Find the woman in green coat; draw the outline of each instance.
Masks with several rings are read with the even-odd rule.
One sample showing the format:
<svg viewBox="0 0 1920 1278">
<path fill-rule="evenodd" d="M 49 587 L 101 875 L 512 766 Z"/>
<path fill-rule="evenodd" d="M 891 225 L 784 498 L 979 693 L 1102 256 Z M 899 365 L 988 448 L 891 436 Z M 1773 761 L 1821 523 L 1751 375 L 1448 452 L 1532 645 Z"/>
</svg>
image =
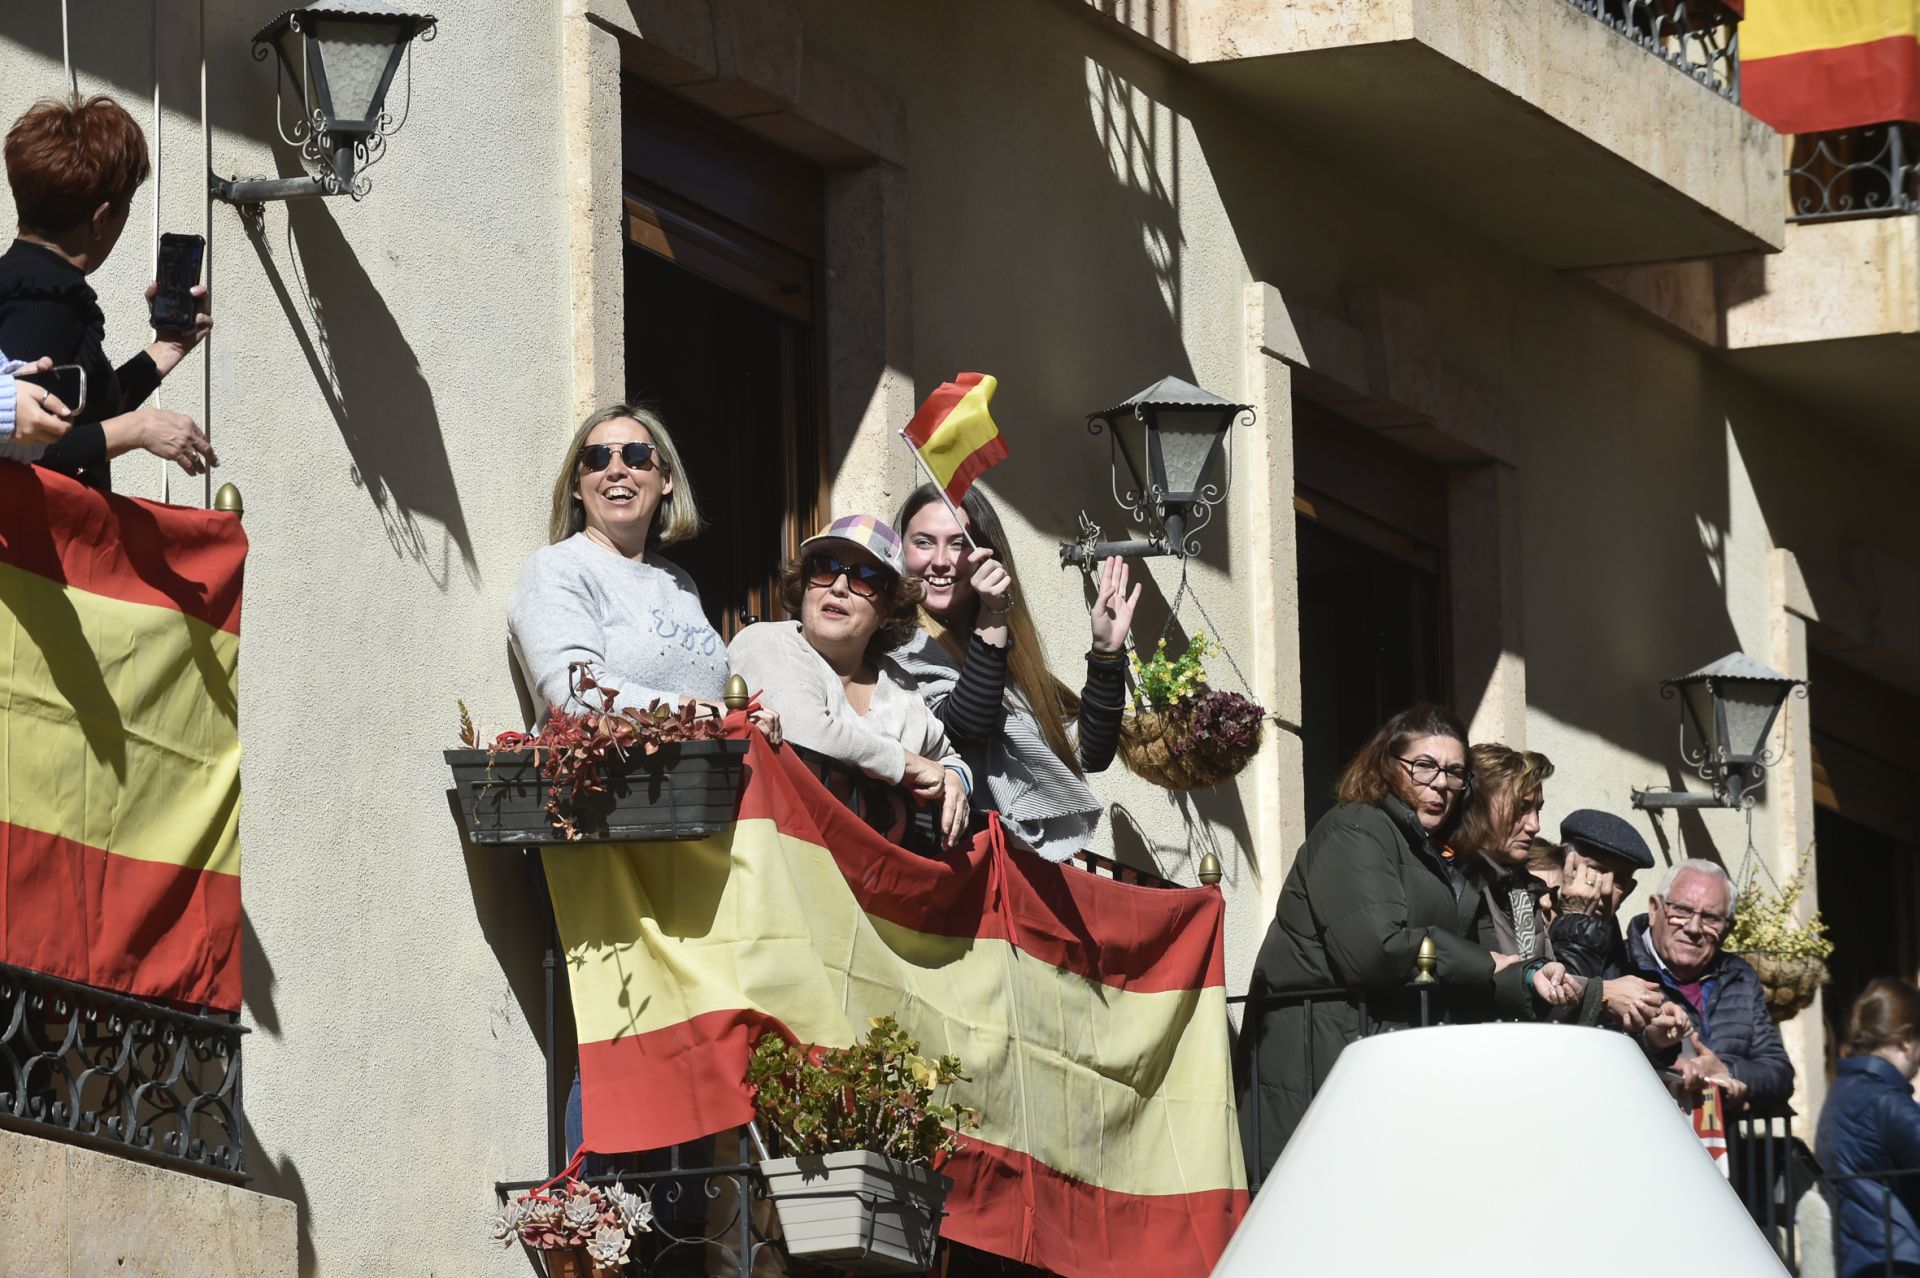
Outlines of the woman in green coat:
<svg viewBox="0 0 1920 1278">
<path fill-rule="evenodd" d="M 1543 1007 L 1564 1005 L 1578 998 L 1561 965 L 1495 955 L 1479 941 L 1484 896 L 1441 852 L 1471 782 L 1465 729 L 1455 715 L 1439 707 L 1419 704 L 1393 717 L 1351 760 L 1336 785 L 1338 804 L 1318 822 L 1294 861 L 1257 960 L 1235 1059 L 1241 1135 L 1253 1184 L 1263 1181 L 1343 1047 L 1368 1033 L 1418 1024 L 1418 999 L 1409 987 L 1422 940 L 1432 939 L 1437 953 L 1433 1013 L 1453 1020 L 1528 1019 Z M 1305 1003 L 1288 992 L 1332 988 L 1344 991 Z"/>
</svg>

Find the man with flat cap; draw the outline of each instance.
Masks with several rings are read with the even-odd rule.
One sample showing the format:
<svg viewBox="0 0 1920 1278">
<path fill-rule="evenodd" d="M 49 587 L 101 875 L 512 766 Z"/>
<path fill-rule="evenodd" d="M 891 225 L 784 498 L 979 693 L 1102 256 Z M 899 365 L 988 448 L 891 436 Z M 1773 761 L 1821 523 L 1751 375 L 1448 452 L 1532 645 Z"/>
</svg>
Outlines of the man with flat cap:
<svg viewBox="0 0 1920 1278">
<path fill-rule="evenodd" d="M 1552 956 L 1566 965 L 1570 974 L 1601 979 L 1604 983 L 1607 1012 L 1629 1032 L 1640 1032 L 1656 1019 L 1666 998 L 1659 985 L 1634 970 L 1618 922 L 1618 910 L 1634 887 L 1636 873 L 1654 867 L 1653 853 L 1642 836 L 1626 820 L 1596 809 L 1580 809 L 1569 813 L 1560 824 L 1562 847 L 1554 857 L 1558 864 L 1558 882 L 1542 905 L 1551 916 L 1548 933 Z"/>
</svg>

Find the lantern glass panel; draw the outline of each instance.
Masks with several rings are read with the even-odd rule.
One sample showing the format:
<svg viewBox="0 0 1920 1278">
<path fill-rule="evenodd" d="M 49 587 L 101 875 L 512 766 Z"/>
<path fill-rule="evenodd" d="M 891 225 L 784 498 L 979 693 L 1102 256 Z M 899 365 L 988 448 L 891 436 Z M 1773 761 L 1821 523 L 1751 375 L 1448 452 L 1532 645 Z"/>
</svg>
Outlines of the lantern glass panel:
<svg viewBox="0 0 1920 1278">
<path fill-rule="evenodd" d="M 1159 451 L 1163 466 L 1163 480 L 1169 500 L 1190 500 L 1198 496 L 1208 479 L 1223 432 L 1230 419 L 1219 409 L 1160 408 L 1154 411 Z"/>
<path fill-rule="evenodd" d="M 1708 759 L 1714 758 L 1724 746 L 1717 739 L 1717 718 L 1715 714 L 1713 694 L 1708 679 L 1700 678 L 1679 682 L 1679 691 L 1687 716 Z"/>
<path fill-rule="evenodd" d="M 355 131 L 371 131 L 383 104 L 390 67 L 402 53 L 410 34 L 408 22 L 327 19 L 316 16 L 308 18 L 312 26 L 313 57 L 318 58 L 330 100 L 322 105 L 333 125 Z"/>
<path fill-rule="evenodd" d="M 273 42 L 284 69 L 291 83 L 292 94 L 301 111 L 302 119 L 310 118 L 313 109 L 325 107 L 316 97 L 316 87 L 309 84 L 307 34 L 288 25 Z"/>
<path fill-rule="evenodd" d="M 1121 452 L 1127 471 L 1126 482 L 1144 501 L 1152 477 L 1148 469 L 1147 428 L 1137 412 L 1127 411 L 1109 419 L 1107 423 Z"/>
<path fill-rule="evenodd" d="M 1756 759 L 1764 750 L 1766 734 L 1785 694 L 1786 686 L 1769 681 L 1738 679 L 1719 681 L 1716 688 L 1726 719 L 1728 740 L 1725 744 L 1730 756 Z"/>
</svg>

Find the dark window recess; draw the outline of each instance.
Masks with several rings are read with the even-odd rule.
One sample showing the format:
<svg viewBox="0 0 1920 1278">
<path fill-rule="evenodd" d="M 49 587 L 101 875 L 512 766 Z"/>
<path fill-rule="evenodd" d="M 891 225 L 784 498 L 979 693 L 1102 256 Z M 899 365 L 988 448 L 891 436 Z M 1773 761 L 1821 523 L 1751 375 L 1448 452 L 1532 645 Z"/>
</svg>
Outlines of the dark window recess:
<svg viewBox="0 0 1920 1278">
<path fill-rule="evenodd" d="M 1333 787 L 1344 764 L 1389 716 L 1413 702 L 1443 698 L 1441 585 L 1438 573 L 1414 566 L 1404 559 L 1341 535 L 1304 515 L 1298 519 L 1298 573 L 1302 686 L 1302 740 L 1306 814 L 1309 827 L 1333 805 Z"/>
<path fill-rule="evenodd" d="M 781 616 L 774 586 L 780 566 L 815 524 L 824 505 L 823 402 L 818 308 L 825 187 L 819 169 L 728 122 L 629 75 L 623 82 L 623 143 L 625 163 L 625 365 L 628 397 L 656 408 L 672 430 L 707 526 L 701 535 L 666 552 L 698 582 L 706 612 L 725 636 L 750 620 Z"/>
<path fill-rule="evenodd" d="M 1313 823 L 1333 805 L 1332 787 L 1345 763 L 1388 717 L 1418 700 L 1448 702 L 1450 657 L 1445 547 L 1447 535 L 1447 477 L 1444 467 L 1375 430 L 1357 424 L 1315 402 L 1297 396 L 1293 403 L 1298 544 L 1303 770 L 1307 821 Z"/>
</svg>

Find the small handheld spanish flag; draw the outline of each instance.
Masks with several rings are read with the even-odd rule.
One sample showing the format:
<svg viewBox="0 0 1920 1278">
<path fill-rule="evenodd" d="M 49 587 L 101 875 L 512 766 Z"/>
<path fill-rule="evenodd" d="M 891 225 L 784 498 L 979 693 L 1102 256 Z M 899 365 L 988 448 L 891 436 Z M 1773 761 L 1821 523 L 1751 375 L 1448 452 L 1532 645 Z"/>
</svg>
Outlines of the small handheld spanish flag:
<svg viewBox="0 0 1920 1278">
<path fill-rule="evenodd" d="M 1008 457 L 1008 450 L 988 410 L 998 383 L 991 374 L 960 373 L 955 381 L 942 383 L 924 402 L 901 433 L 914 450 L 934 484 L 942 489 L 951 503 L 959 503 L 974 481 L 987 469 Z"/>
</svg>

